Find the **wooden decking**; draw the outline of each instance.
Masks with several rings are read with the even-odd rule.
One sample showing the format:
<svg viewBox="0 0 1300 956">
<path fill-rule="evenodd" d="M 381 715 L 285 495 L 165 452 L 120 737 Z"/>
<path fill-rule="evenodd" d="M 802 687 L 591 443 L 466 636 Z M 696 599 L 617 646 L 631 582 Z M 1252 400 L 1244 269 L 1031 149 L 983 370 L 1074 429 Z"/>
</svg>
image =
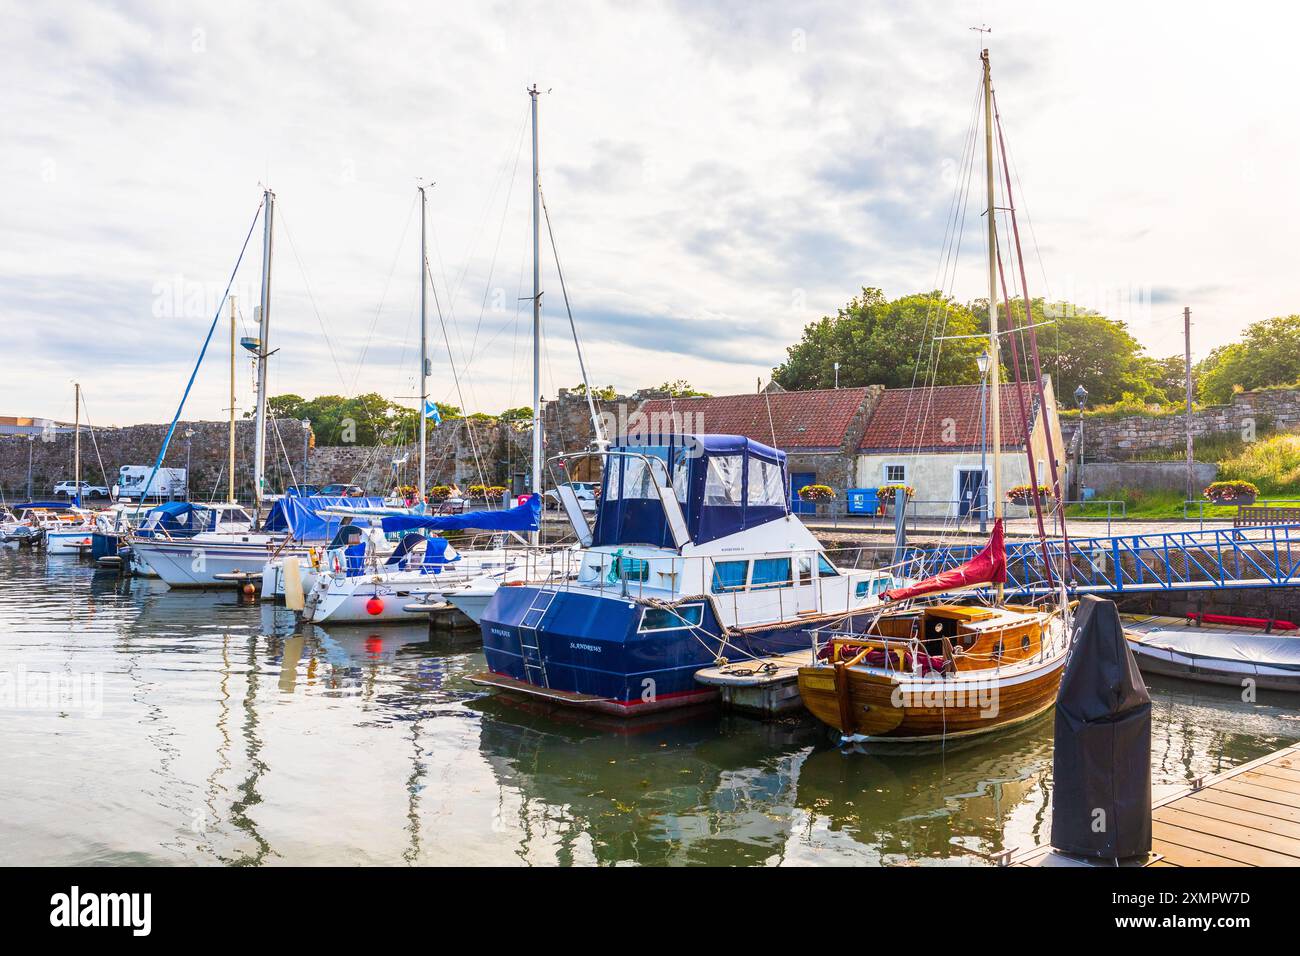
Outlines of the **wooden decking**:
<svg viewBox="0 0 1300 956">
<path fill-rule="evenodd" d="M 1152 808 L 1153 844 L 1151 857 L 1129 865 L 1189 867 L 1218 866 L 1300 866 L 1300 746 L 1291 746 L 1156 800 Z M 1114 863 L 1066 856 L 1044 845 L 1012 859 L 1012 866 L 1110 866 Z"/>
</svg>

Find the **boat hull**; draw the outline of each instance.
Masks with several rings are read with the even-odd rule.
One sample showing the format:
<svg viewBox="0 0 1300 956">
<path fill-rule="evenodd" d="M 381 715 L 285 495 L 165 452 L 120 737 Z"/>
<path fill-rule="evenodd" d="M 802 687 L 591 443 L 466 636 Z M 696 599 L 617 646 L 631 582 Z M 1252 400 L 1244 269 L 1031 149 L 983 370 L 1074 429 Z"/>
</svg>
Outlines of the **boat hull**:
<svg viewBox="0 0 1300 956">
<path fill-rule="evenodd" d="M 185 541 L 154 541 L 136 538 L 132 543 L 133 552 L 152 571 L 171 588 L 207 588 L 230 587 L 229 581 L 222 581 L 216 575 L 229 574 L 259 575 L 268 559 L 268 544 L 259 543 L 236 547 Z"/>
<path fill-rule="evenodd" d="M 986 678 L 912 678 L 860 668 L 823 666 L 800 668 L 798 681 L 801 697 L 809 712 L 847 737 L 907 741 L 941 740 L 1003 730 L 1038 716 L 1054 705 L 1064 667 L 1064 653 L 1035 666 L 1000 675 L 990 669 Z"/>
<path fill-rule="evenodd" d="M 526 586 L 499 587 L 479 621 L 489 673 L 483 681 L 507 692 L 536 696 L 552 702 L 598 709 L 625 717 L 716 700 L 716 688 L 700 686 L 695 680 L 696 671 L 716 663 L 720 655 L 736 659 L 767 656 L 809 646 L 808 621 L 792 621 L 732 636 L 725 645 L 711 603 L 697 599 L 683 603 L 703 604 L 701 622 L 697 627 L 639 632 L 643 604 L 634 600 L 575 590 L 558 590 Z"/>
<path fill-rule="evenodd" d="M 45 549 L 47 554 L 54 555 L 80 555 L 83 543 L 89 545 L 92 539 L 93 531 L 84 529 L 77 531 L 58 531 L 50 530 L 46 532 Z"/>
<path fill-rule="evenodd" d="M 1128 643 L 1142 672 L 1162 675 L 1194 681 L 1243 688 L 1249 680 L 1255 688 L 1300 693 L 1300 671 L 1187 655 L 1171 649 L 1152 647 L 1130 636 Z"/>
</svg>

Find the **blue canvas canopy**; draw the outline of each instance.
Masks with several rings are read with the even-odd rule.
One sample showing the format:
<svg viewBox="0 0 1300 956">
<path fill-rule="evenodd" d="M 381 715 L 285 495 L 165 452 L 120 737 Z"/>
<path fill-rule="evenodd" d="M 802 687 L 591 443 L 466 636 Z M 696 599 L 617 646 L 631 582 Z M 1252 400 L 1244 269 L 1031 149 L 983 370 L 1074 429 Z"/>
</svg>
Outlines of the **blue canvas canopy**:
<svg viewBox="0 0 1300 956">
<path fill-rule="evenodd" d="M 39 509 L 66 510 L 72 508 L 72 503 L 65 501 L 33 501 L 12 506 L 14 510 Z"/>
<path fill-rule="evenodd" d="M 385 533 L 420 529 L 437 531 L 474 530 L 528 532 L 540 529 L 541 500 L 539 495 L 534 494 L 523 503 L 508 509 L 497 511 L 478 511 L 455 515 L 392 515 L 382 518 L 382 527 Z"/>
<path fill-rule="evenodd" d="M 169 502 L 149 510 L 137 534 L 147 537 L 159 531 L 163 531 L 173 537 L 189 536 L 213 529 L 214 513 L 211 509 L 188 502 Z"/>
<path fill-rule="evenodd" d="M 362 498 L 327 496 L 295 496 L 284 497 L 275 502 L 267 517 L 263 530 L 272 533 L 287 533 L 293 541 L 301 543 L 330 541 L 347 518 L 339 515 L 319 514 L 320 510 L 327 508 L 368 507 L 383 507 L 383 499 L 376 497 Z"/>
<path fill-rule="evenodd" d="M 670 475 L 675 495 L 682 509 L 691 541 L 700 544 L 784 517 L 789 511 L 785 453 L 739 435 L 656 435 L 644 444 L 618 443 L 604 461 L 601 496 L 593 538 L 595 545 L 640 544 L 671 548 L 674 542 L 648 470 L 658 482 Z"/>
</svg>

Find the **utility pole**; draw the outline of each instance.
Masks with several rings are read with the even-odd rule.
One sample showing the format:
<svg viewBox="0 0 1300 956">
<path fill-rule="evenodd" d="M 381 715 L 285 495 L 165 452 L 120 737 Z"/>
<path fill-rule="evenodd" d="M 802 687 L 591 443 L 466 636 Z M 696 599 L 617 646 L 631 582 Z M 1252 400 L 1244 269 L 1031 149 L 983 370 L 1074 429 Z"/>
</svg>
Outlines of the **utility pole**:
<svg viewBox="0 0 1300 956">
<path fill-rule="evenodd" d="M 1186 414 L 1186 490 L 1185 501 L 1193 501 L 1194 487 L 1193 458 L 1192 375 L 1190 336 L 1190 307 L 1184 307 L 1185 360 L 1185 392 Z"/>
</svg>

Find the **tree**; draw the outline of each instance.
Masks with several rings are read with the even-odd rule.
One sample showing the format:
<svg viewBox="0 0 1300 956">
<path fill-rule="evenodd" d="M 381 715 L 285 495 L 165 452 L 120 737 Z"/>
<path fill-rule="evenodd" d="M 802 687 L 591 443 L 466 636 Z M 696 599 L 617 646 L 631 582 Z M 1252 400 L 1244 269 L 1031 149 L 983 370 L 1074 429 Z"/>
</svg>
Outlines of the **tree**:
<svg viewBox="0 0 1300 956">
<path fill-rule="evenodd" d="M 1176 355 L 1161 359 L 1147 359 L 1147 379 L 1163 404 L 1176 405 L 1184 404 L 1186 399 L 1185 384 L 1186 372 L 1184 355 Z"/>
<path fill-rule="evenodd" d="M 664 392 L 674 398 L 705 397 L 710 397 L 708 393 L 697 390 L 686 380 L 680 379 L 675 381 L 662 383 L 651 391 Z"/>
<path fill-rule="evenodd" d="M 591 389 L 593 398 L 599 401 L 612 401 L 618 397 L 617 389 L 611 385 L 607 385 L 602 387 L 594 387 Z M 587 396 L 587 387 L 585 383 L 580 383 L 567 390 L 571 393 L 583 397 Z"/>
<path fill-rule="evenodd" d="M 986 347 L 978 335 L 981 325 L 971 309 L 937 292 L 910 295 L 889 301 L 880 289 L 866 287 L 833 317 L 827 316 L 805 326 L 801 341 L 787 349 L 788 360 L 773 370 L 773 379 L 785 390 L 833 388 L 836 380 L 834 362 L 840 362 L 839 385 L 848 387 L 881 384 L 891 388 L 936 384 L 971 384 L 979 381 L 976 358 Z M 935 344 L 936 336 L 968 336 L 977 337 L 948 339 Z"/>
<path fill-rule="evenodd" d="M 1200 398 L 1207 403 L 1220 404 L 1229 402 L 1234 391 L 1295 383 L 1300 380 L 1300 315 L 1293 314 L 1252 323 L 1245 330 L 1242 341 L 1216 348 L 1197 367 Z"/>
<path fill-rule="evenodd" d="M 1088 391 L 1088 405 L 1103 405 L 1119 401 L 1127 394 L 1141 401 L 1165 402 L 1154 361 L 1143 354 L 1142 347 L 1128 331 L 1124 322 L 1110 319 L 1085 308 L 1065 303 L 1045 304 L 1041 298 L 1033 301 L 1034 323 L 1052 323 L 1035 329 L 1042 372 L 1050 375 L 1061 394 L 1071 394 L 1080 384 Z M 1019 322 L 1023 313 L 1023 303 L 1018 300 L 1012 303 L 1012 314 Z M 1010 365 L 1009 335 L 1002 342 L 1004 364 Z"/>
<path fill-rule="evenodd" d="M 502 422 L 515 423 L 531 422 L 533 415 L 533 409 L 529 406 L 523 406 L 515 408 L 509 409 L 502 412 L 499 417 Z"/>
</svg>

